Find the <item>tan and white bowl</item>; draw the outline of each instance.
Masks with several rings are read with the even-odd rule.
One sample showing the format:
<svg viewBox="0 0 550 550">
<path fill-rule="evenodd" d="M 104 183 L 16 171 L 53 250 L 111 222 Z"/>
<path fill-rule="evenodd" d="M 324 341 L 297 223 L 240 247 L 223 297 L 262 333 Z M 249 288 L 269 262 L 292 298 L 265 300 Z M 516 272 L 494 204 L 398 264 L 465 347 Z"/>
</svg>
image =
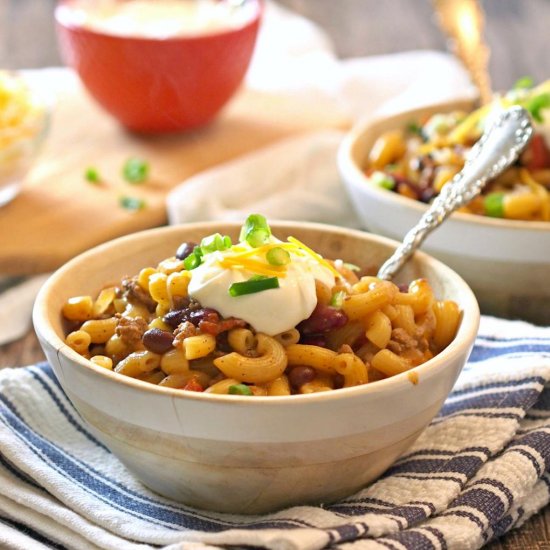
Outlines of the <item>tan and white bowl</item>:
<svg viewBox="0 0 550 550">
<path fill-rule="evenodd" d="M 367 385 L 316 394 L 279 397 L 254 397 L 202 394 L 158 387 L 97 367 L 65 345 L 61 309 L 67 297 L 97 293 L 106 282 L 114 282 L 174 254 L 181 241 L 195 241 L 216 231 L 237 237 L 239 228 L 236 224 L 203 223 L 145 231 L 107 243 L 76 257 L 50 277 L 37 298 L 33 316 L 37 336 L 65 392 L 95 434 L 144 484 L 160 494 L 193 506 L 231 513 L 261 513 L 297 504 L 335 501 L 358 490 L 381 474 L 418 436 L 440 408 L 471 351 L 478 328 L 479 312 L 475 297 L 465 282 L 448 267 L 419 252 L 399 276 L 400 282 L 426 276 L 438 297 L 455 300 L 464 311 L 456 339 L 440 354 L 415 370 L 419 378 L 416 386 L 406 374 Z M 395 242 L 361 232 L 315 224 L 272 223 L 273 233 L 282 239 L 291 234 L 329 258 L 341 258 L 360 265 L 379 265 L 395 247 Z"/>
<path fill-rule="evenodd" d="M 499 316 L 519 318 L 542 324 L 550 324 L 550 222 L 505 220 L 455 212 L 444 224 L 428 237 L 423 245 L 424 250 L 445 263 L 460 274 L 474 290 L 483 312 Z M 462 101 L 436 105 L 374 120 L 370 119 L 357 124 L 344 139 L 338 152 L 338 165 L 344 184 L 363 226 L 370 231 L 401 241 L 408 230 L 414 226 L 428 207 L 424 204 L 371 184 L 364 172 L 368 155 L 376 139 L 385 131 L 404 127 L 409 123 L 431 114 L 471 108 L 471 102 Z"/>
</svg>

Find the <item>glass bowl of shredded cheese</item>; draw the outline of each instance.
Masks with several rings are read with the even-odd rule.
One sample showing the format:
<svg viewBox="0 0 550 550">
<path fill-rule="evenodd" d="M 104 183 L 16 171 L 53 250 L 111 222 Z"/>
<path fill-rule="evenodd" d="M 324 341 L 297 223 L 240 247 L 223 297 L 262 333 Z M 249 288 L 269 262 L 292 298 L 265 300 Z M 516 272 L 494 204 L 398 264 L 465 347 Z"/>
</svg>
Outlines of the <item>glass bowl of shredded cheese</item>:
<svg viewBox="0 0 550 550">
<path fill-rule="evenodd" d="M 11 201 L 19 192 L 22 182 L 36 157 L 46 132 L 48 121 L 48 110 L 45 102 L 39 91 L 22 75 L 16 72 L 0 70 L 0 207 Z"/>
</svg>

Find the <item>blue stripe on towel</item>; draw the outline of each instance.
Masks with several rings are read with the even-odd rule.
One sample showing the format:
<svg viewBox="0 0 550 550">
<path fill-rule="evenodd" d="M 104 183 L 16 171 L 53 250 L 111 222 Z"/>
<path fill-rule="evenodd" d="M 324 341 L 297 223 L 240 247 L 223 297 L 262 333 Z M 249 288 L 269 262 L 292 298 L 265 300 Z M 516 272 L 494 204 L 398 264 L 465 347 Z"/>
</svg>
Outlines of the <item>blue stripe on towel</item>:
<svg viewBox="0 0 550 550">
<path fill-rule="evenodd" d="M 484 346 L 480 344 L 475 345 L 469 358 L 469 363 L 475 363 L 489 359 L 505 355 L 510 356 L 523 356 L 536 355 L 539 357 L 550 357 L 550 343 L 530 344 L 521 343 L 516 345 L 505 345 L 497 347 L 493 346 Z"/>
</svg>

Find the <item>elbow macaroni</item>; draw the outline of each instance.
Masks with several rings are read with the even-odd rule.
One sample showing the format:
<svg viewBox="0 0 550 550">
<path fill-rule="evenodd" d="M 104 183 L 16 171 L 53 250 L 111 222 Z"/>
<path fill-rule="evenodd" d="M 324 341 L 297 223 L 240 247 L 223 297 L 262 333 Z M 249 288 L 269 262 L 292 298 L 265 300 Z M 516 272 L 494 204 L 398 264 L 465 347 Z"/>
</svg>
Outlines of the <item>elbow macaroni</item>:
<svg viewBox="0 0 550 550">
<path fill-rule="evenodd" d="M 145 267 L 133 279 L 135 286 L 113 286 L 104 288 L 94 300 L 91 296 L 79 296 L 67 300 L 61 311 L 73 329 L 66 336 L 66 344 L 101 368 L 159 386 L 218 394 L 238 393 L 256 396 L 282 396 L 330 391 L 370 383 L 405 372 L 426 361 L 450 344 L 458 329 L 461 313 L 456 302 L 436 300 L 428 281 L 421 279 L 412 281 L 405 292 L 392 283 L 368 275 L 360 279 L 347 273 L 331 288 L 321 283 L 316 283 L 316 296 L 322 310 L 331 310 L 332 296 L 338 296 L 346 323 L 321 334 L 307 335 L 301 325 L 273 336 L 257 332 L 246 323 L 212 316 L 190 322 L 186 316 L 175 326 L 170 319 L 171 313 L 189 303 L 188 288 L 192 273 L 184 269 L 181 260 L 169 258 L 155 267 Z M 189 311 L 200 311 L 200 304 L 195 304 Z M 148 340 L 143 337 L 145 331 L 152 335 Z M 337 268 L 343 262 L 333 262 Z"/>
</svg>

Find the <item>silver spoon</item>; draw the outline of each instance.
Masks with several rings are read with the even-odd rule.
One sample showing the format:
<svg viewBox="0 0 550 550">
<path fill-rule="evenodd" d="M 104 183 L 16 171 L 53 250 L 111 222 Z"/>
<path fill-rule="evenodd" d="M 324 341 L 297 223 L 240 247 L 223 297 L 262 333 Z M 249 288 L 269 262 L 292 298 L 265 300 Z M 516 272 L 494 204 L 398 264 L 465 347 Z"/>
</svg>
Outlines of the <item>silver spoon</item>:
<svg viewBox="0 0 550 550">
<path fill-rule="evenodd" d="M 389 281 L 403 266 L 428 235 L 442 223 L 453 211 L 469 202 L 481 192 L 487 182 L 497 176 L 515 162 L 531 138 L 533 130 L 528 112 L 523 107 L 516 106 L 508 108 L 498 115 L 490 126 L 470 151 L 463 169 L 445 186 L 419 221 L 405 236 L 401 244 L 379 270 L 378 277 Z"/>
</svg>

